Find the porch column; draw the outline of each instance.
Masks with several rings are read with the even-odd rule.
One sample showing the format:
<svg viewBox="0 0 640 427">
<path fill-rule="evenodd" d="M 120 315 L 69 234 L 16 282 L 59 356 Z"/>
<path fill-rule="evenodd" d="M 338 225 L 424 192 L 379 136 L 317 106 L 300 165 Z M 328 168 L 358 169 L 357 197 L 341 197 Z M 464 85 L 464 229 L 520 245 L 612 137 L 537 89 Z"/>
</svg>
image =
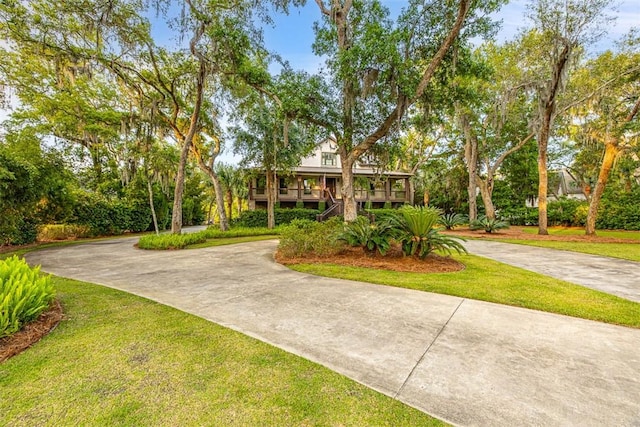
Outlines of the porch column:
<svg viewBox="0 0 640 427">
<path fill-rule="evenodd" d="M 297 176 L 297 198 L 298 200 L 302 200 L 302 176 L 298 175 Z"/>
<path fill-rule="evenodd" d="M 390 179 L 387 179 L 385 182 L 385 201 L 390 201 L 391 197 L 391 188 Z"/>
</svg>

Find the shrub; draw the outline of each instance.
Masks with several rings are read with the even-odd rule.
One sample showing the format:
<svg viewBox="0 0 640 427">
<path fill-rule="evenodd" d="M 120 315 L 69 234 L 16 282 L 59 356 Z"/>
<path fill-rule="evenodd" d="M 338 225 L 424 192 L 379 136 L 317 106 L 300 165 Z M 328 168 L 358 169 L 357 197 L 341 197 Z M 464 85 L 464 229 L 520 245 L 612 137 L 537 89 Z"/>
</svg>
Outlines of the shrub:
<svg viewBox="0 0 640 427">
<path fill-rule="evenodd" d="M 365 209 L 366 212 L 373 215 L 376 221 L 380 221 L 387 220 L 391 218 L 395 217 L 398 211 L 395 209 Z"/>
<path fill-rule="evenodd" d="M 563 197 L 558 200 L 549 203 L 547 212 L 548 224 L 553 225 L 571 226 L 584 225 L 576 222 L 576 216 L 578 208 L 582 206 L 588 206 L 588 202 Z"/>
<path fill-rule="evenodd" d="M 342 222 L 338 217 L 333 217 L 324 222 L 318 222 L 306 219 L 297 219 L 281 229 L 280 242 L 278 248 L 280 253 L 284 256 L 289 258 L 302 256 L 311 253 L 321 256 L 331 256 L 339 253 L 344 249 L 344 244 L 338 240 L 337 236 L 342 227 Z"/>
<path fill-rule="evenodd" d="M 15 255 L 5 260 L 0 260 L 0 338 L 14 333 L 20 330 L 23 325 L 36 319 L 51 303 L 55 295 L 50 276 L 41 276 L 39 267 L 30 268 L 26 262 Z"/>
<path fill-rule="evenodd" d="M 90 231 L 87 226 L 72 224 L 48 224 L 40 227 L 38 234 L 37 240 L 42 241 L 65 240 L 72 238 L 90 237 Z"/>
<path fill-rule="evenodd" d="M 190 245 L 206 242 L 207 238 L 204 231 L 186 234 L 165 234 L 155 235 L 155 234 L 143 236 L 139 240 L 138 247 L 142 249 L 153 249 L 157 250 L 174 249 L 182 249 Z"/>
<path fill-rule="evenodd" d="M 439 209 L 428 207 L 419 207 L 405 206 L 399 210 L 394 219 L 393 224 L 396 229 L 396 238 L 401 242 L 403 253 L 408 256 L 412 256 L 416 255 L 423 259 L 435 250 L 439 250 L 448 253 L 455 251 L 459 253 L 466 253 L 466 250 L 457 237 L 444 235 L 438 232 L 441 230 L 435 227 L 440 222 L 441 213 Z"/>
<path fill-rule="evenodd" d="M 489 218 L 483 215 L 476 220 L 472 221 L 470 225 L 470 229 L 473 230 L 484 229 L 486 233 L 491 233 L 498 230 L 503 229 L 509 228 L 509 223 L 504 221 L 499 220 L 494 218 Z"/>
<path fill-rule="evenodd" d="M 15 229 L 9 235 L 9 243 L 16 245 L 23 245 L 35 242 L 37 238 L 37 223 L 35 219 L 29 218 L 18 218 L 15 224 Z"/>
<path fill-rule="evenodd" d="M 297 208 L 293 209 L 275 209 L 275 215 L 276 225 L 283 225 L 288 224 L 295 219 L 305 219 L 313 221 L 320 212 L 315 209 L 302 209 Z M 232 222 L 234 226 L 247 227 L 267 227 L 267 210 L 250 210 L 241 212 L 241 215 Z"/>
<path fill-rule="evenodd" d="M 538 223 L 538 212 L 537 208 L 528 207 L 522 206 L 523 207 L 503 209 L 499 212 L 499 216 L 501 220 L 507 221 L 510 225 L 520 225 L 524 226 L 537 225 Z"/>
<path fill-rule="evenodd" d="M 438 223 L 445 227 L 447 230 L 451 230 L 455 227 L 467 223 L 468 219 L 467 219 L 466 215 L 455 213 L 446 214 L 441 216 Z"/>
<path fill-rule="evenodd" d="M 389 221 L 371 222 L 366 216 L 358 216 L 355 221 L 349 223 L 344 225 L 343 232 L 339 234 L 338 239 L 344 241 L 351 246 L 357 246 L 362 247 L 365 252 L 372 253 L 377 250 L 383 257 L 390 248 L 390 241 L 393 236 L 393 228 Z"/>
<path fill-rule="evenodd" d="M 227 231 L 222 231 L 216 227 L 210 227 L 201 232 L 207 239 L 253 236 L 270 235 L 276 235 L 281 233 L 281 227 L 277 227 L 274 229 L 269 229 L 265 227 L 234 227 Z"/>
</svg>

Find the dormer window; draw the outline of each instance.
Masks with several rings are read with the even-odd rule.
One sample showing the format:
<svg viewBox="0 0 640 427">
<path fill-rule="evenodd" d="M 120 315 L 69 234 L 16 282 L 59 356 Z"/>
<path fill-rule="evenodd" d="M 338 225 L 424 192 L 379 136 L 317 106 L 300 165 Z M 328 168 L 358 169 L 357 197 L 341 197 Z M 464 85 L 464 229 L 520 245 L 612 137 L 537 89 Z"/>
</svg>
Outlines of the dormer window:
<svg viewBox="0 0 640 427">
<path fill-rule="evenodd" d="M 322 152 L 321 161 L 321 165 L 324 166 L 337 166 L 337 154 L 335 153 L 326 152 Z"/>
</svg>

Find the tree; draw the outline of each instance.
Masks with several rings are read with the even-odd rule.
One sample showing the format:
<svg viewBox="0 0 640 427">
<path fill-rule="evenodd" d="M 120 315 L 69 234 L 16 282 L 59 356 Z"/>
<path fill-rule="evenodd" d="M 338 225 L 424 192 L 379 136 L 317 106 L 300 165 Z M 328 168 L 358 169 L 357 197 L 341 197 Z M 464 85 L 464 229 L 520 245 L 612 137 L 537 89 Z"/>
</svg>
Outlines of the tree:
<svg viewBox="0 0 640 427">
<path fill-rule="evenodd" d="M 587 235 L 594 235 L 599 205 L 615 161 L 621 152 L 635 144 L 640 133 L 640 124 L 637 120 L 640 110 L 640 53 L 628 51 L 615 54 L 608 51 L 590 61 L 581 69 L 576 77 L 576 85 L 580 91 L 589 93 L 588 101 L 578 105 L 573 110 L 572 118 L 575 123 L 576 132 L 574 136 L 587 145 L 595 143 L 604 148 L 599 167 L 597 179 L 591 195 L 585 230 Z"/>
<path fill-rule="evenodd" d="M 33 56 L 40 51 L 48 52 L 54 64 L 60 63 L 72 74 L 80 68 L 110 76 L 109 82 L 117 81 L 139 95 L 141 105 L 148 106 L 171 133 L 181 149 L 176 176 L 172 228 L 173 233 L 179 233 L 182 227 L 181 208 L 187 160 L 195 137 L 201 129 L 201 120 L 212 112 L 203 110 L 208 89 L 219 90 L 218 83 L 242 67 L 253 40 L 248 36 L 252 31 L 253 20 L 251 6 L 240 0 L 233 3 L 222 3 L 205 0 L 185 0 L 178 24 L 181 33 L 191 35 L 187 48 L 169 49 L 157 46 L 151 38 L 151 24 L 144 17 L 145 5 L 168 6 L 157 9 L 166 12 L 159 17 L 170 19 L 166 14 L 173 2 L 134 3 L 118 0 L 108 2 L 84 1 L 71 1 L 55 5 L 45 0 L 38 0 L 25 5 L 20 2 L 5 2 L 0 9 L 0 15 L 5 18 L 2 32 L 13 44 L 12 49 L 30 52 Z"/>
<path fill-rule="evenodd" d="M 243 120 L 243 125 L 234 127 L 232 131 L 235 140 L 234 152 L 243 156 L 241 164 L 245 167 L 256 167 L 265 171 L 266 175 L 267 205 L 267 227 L 275 228 L 275 205 L 277 198 L 277 177 L 280 172 L 285 173 L 298 164 L 301 158 L 308 154 L 315 144 L 318 133 L 315 126 L 306 122 L 306 118 L 311 117 L 309 110 L 319 106 L 305 101 L 316 90 L 317 80 L 309 77 L 304 73 L 295 73 L 286 69 L 268 84 L 254 85 L 257 91 L 249 96 L 239 111 Z"/>
<path fill-rule="evenodd" d="M 355 0 L 335 1 L 316 0 L 324 21 L 316 29 L 316 41 L 314 48 L 316 54 L 328 56 L 327 65 L 331 75 L 332 91 L 325 96 L 326 111 L 314 121 L 325 127 L 336 139 L 342 167 L 342 194 L 345 221 L 353 221 L 356 217 L 356 203 L 354 193 L 353 167 L 356 161 L 377 143 L 384 145 L 386 139 L 394 139 L 397 135 L 400 123 L 407 109 L 425 94 L 432 79 L 443 62 L 452 57 L 451 49 L 461 35 L 465 38 L 474 36 L 486 29 L 486 22 L 475 15 L 495 10 L 499 2 L 475 2 L 471 0 L 462 0 L 458 2 L 411 2 L 395 26 L 389 18 L 389 12 L 377 0 L 369 1 Z"/>
<path fill-rule="evenodd" d="M 533 0 L 528 9 L 530 18 L 533 22 L 534 28 L 530 33 L 525 35 L 525 52 L 533 64 L 530 69 L 531 82 L 534 86 L 538 104 L 536 135 L 538 146 L 538 167 L 539 183 L 538 188 L 539 234 L 547 235 L 547 197 L 548 189 L 547 156 L 548 144 L 554 122 L 558 113 L 558 99 L 563 92 L 571 71 L 582 48 L 598 39 L 602 34 L 603 25 L 610 20 L 605 13 L 612 0 Z"/>
<path fill-rule="evenodd" d="M 480 189 L 486 216 L 490 219 L 495 219 L 495 209 L 492 198 L 495 176 L 505 160 L 511 155 L 519 150 L 535 136 L 530 129 L 530 103 L 524 87 L 520 82 L 520 76 L 517 69 L 519 46 L 515 43 L 509 43 L 504 46 L 485 45 L 475 53 L 477 62 L 476 69 L 481 69 L 459 83 L 460 90 L 467 93 L 468 101 L 458 105 L 456 111 L 465 143 L 464 153 L 469 175 L 468 193 L 469 197 L 469 217 L 471 221 L 475 219 L 477 214 L 475 206 L 476 188 Z"/>
</svg>

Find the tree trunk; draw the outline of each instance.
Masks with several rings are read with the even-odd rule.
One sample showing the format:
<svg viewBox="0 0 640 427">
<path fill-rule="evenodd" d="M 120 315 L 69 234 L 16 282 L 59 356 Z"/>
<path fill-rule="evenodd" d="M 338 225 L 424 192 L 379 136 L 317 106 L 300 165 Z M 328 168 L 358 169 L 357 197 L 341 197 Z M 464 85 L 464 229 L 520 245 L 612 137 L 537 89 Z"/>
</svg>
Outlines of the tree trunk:
<svg viewBox="0 0 640 427">
<path fill-rule="evenodd" d="M 267 208 L 267 228 L 271 229 L 275 228 L 275 206 L 277 194 L 276 189 L 275 183 L 276 179 L 276 174 L 275 170 L 267 170 L 266 174 Z"/>
<path fill-rule="evenodd" d="M 341 192 L 343 207 L 344 222 L 350 222 L 355 221 L 357 217 L 357 206 L 354 191 L 354 180 L 352 166 L 353 168 L 353 161 L 348 159 L 342 159 L 342 181 Z"/>
<path fill-rule="evenodd" d="M 492 201 L 492 197 L 493 185 L 492 180 L 487 180 L 477 179 L 478 184 L 485 209 L 485 214 L 487 218 L 491 219 L 495 219 L 496 215 L 494 205 Z"/>
<path fill-rule="evenodd" d="M 616 157 L 619 151 L 617 144 L 609 141 L 605 146 L 605 151 L 599 173 L 598 180 L 593 190 L 590 203 L 586 222 L 585 233 L 587 235 L 595 235 L 596 231 L 596 227 L 597 213 L 601 198 L 607 183 L 610 171 L 613 166 Z"/>
<path fill-rule="evenodd" d="M 477 187 L 478 147 L 478 142 L 476 137 L 472 133 L 470 124 L 468 118 L 463 114 L 461 118 L 465 140 L 465 160 L 467 165 L 468 179 L 468 185 L 467 189 L 468 193 L 469 211 L 469 222 L 473 221 L 477 219 Z"/>
<path fill-rule="evenodd" d="M 201 170 L 207 174 L 211 180 L 214 188 L 216 204 L 216 208 L 219 216 L 219 226 L 222 231 L 228 231 L 229 225 L 225 210 L 224 193 L 218 177 L 213 168 L 205 166 L 203 162 L 199 161 L 198 164 Z"/>
<path fill-rule="evenodd" d="M 171 232 L 174 234 L 180 234 L 182 229 L 182 206 L 184 189 L 186 165 L 191 142 L 184 141 L 182 148 L 178 168 L 174 193 L 174 198 L 171 227 Z"/>
<path fill-rule="evenodd" d="M 228 212 L 229 212 L 228 217 L 229 220 L 231 220 L 233 215 L 232 210 L 233 212 L 233 195 L 231 190 L 229 189 L 227 189 L 226 193 Z"/>
<path fill-rule="evenodd" d="M 218 177 L 215 171 L 211 170 L 211 173 L 209 173 L 210 178 L 213 184 L 216 197 L 216 205 L 219 216 L 219 224 L 220 230 L 225 231 L 229 231 L 229 223 L 225 212 L 224 195 L 223 191 L 222 186 Z"/>
<path fill-rule="evenodd" d="M 159 229 L 157 219 L 157 217 L 154 205 L 153 196 L 153 190 L 150 178 L 149 179 L 149 175 L 147 172 L 147 187 L 149 198 L 149 202 L 154 228 L 154 230 L 157 236 L 159 233 Z"/>
<path fill-rule="evenodd" d="M 242 212 L 243 202 L 243 201 L 242 197 L 238 196 L 237 201 L 237 211 L 238 217 L 240 217 Z"/>
<path fill-rule="evenodd" d="M 547 162 L 547 148 L 545 143 L 543 147 L 539 143 L 538 164 L 539 181 L 538 190 L 538 235 L 548 235 L 547 199 L 548 187 L 548 173 L 546 164 Z"/>
</svg>

